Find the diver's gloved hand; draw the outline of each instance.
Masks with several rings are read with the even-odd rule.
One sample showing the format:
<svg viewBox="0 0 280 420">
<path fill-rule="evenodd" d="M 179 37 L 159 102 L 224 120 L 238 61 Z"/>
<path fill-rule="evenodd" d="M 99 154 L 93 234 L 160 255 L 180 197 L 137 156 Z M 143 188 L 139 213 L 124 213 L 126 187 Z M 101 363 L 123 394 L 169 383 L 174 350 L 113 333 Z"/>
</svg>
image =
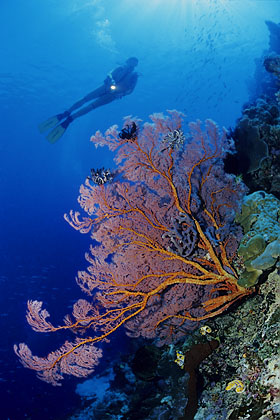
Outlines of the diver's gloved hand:
<svg viewBox="0 0 280 420">
<path fill-rule="evenodd" d="M 105 78 L 104 83 L 106 86 L 110 86 L 110 85 L 112 81 L 112 77 L 110 73 L 108 76 L 107 74 L 106 80 Z"/>
<path fill-rule="evenodd" d="M 57 115 L 57 118 L 60 122 L 63 118 L 64 119 L 70 116 L 70 112 L 68 111 L 64 111 L 66 112 Z"/>
<path fill-rule="evenodd" d="M 114 79 L 111 74 L 109 74 L 104 81 L 104 83 L 107 89 L 110 90 L 114 90 L 116 85 L 116 81 Z M 113 85 L 113 89 L 112 87 Z"/>
</svg>

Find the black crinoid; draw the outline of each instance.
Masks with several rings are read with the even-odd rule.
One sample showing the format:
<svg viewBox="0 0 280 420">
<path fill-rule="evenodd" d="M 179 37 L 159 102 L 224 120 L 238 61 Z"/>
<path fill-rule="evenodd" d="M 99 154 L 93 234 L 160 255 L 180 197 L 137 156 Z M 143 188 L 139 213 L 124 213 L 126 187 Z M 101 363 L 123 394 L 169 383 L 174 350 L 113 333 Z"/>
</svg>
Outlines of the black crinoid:
<svg viewBox="0 0 280 420">
<path fill-rule="evenodd" d="M 185 140 L 185 136 L 182 130 L 180 129 L 176 129 L 172 131 L 165 135 L 163 139 L 163 143 L 167 146 L 166 148 L 172 149 L 179 148 L 184 144 Z"/>
<path fill-rule="evenodd" d="M 138 128 L 135 122 L 133 120 L 130 124 L 124 125 L 126 126 L 122 129 L 118 135 L 119 138 L 123 140 L 130 140 L 134 141 L 137 137 L 138 133 Z"/>
<path fill-rule="evenodd" d="M 96 169 L 91 168 L 91 175 L 86 178 L 92 181 L 96 184 L 98 185 L 102 185 L 106 183 L 106 182 L 110 182 L 113 180 L 114 174 L 109 170 L 111 169 L 106 169 L 103 167 L 104 168 Z"/>
</svg>

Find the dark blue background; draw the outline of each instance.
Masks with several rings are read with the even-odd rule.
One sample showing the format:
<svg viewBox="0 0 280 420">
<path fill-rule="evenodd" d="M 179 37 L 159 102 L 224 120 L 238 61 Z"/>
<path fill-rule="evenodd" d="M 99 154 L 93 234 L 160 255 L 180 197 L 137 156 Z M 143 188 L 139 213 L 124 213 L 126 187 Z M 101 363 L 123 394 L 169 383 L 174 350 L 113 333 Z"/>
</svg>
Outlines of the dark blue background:
<svg viewBox="0 0 280 420">
<path fill-rule="evenodd" d="M 80 402 L 75 393 L 76 379 L 65 380 L 62 388 L 54 388 L 36 379 L 34 373 L 21 366 L 12 350 L 13 343 L 27 342 L 36 355 L 43 355 L 63 342 L 64 337 L 37 334 L 30 329 L 25 320 L 26 299 L 43 300 L 52 317 L 52 323 L 59 324 L 81 292 L 75 282 L 75 272 L 86 267 L 84 254 L 88 248 L 90 238 L 75 231 L 64 221 L 63 214 L 71 209 L 78 210 L 77 198 L 79 187 L 89 173 L 91 167 L 112 166 L 112 157 L 108 150 L 94 148 L 89 141 L 90 135 L 115 123 L 122 125 L 122 117 L 131 114 L 146 120 L 149 114 L 175 108 L 186 113 L 188 120 L 211 118 L 228 127 L 234 123 L 248 97 L 247 81 L 253 77 L 256 59 L 268 46 L 268 33 L 264 20 L 269 19 L 279 22 L 279 2 L 267 0 L 74 0 L 11 0 L 0 5 L 0 175 L 1 197 L 0 216 L 1 230 L 0 253 L 0 314 L 1 330 L 0 352 L 1 420 L 35 419 L 65 419 Z M 74 122 L 60 141 L 54 145 L 49 144 L 39 133 L 37 127 L 40 122 L 54 114 L 61 112 L 101 83 L 109 71 L 130 56 L 138 56 L 141 77 L 133 94 L 97 110 Z M 113 346 L 109 343 L 105 349 L 104 364 L 114 356 Z M 119 351 L 125 351 L 114 339 Z"/>
</svg>

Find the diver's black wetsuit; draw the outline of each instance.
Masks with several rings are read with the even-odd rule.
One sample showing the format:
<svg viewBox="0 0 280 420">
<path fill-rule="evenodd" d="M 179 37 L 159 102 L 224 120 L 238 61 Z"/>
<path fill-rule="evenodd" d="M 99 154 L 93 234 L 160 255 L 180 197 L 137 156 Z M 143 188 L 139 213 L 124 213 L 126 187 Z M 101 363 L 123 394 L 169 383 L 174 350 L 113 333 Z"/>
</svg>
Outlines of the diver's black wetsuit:
<svg viewBox="0 0 280 420">
<path fill-rule="evenodd" d="M 127 64 L 120 66 L 110 73 L 104 81 L 103 85 L 99 87 L 87 95 L 82 99 L 76 103 L 66 111 L 68 117 L 65 122 L 70 119 L 69 123 L 73 120 L 101 106 L 123 97 L 132 93 L 136 85 L 138 78 L 138 74 L 134 70 L 134 66 Z M 95 100 L 87 106 L 72 114 L 72 112 L 84 105 L 86 103 L 93 100 Z M 126 61 L 129 62 L 130 58 Z"/>
<path fill-rule="evenodd" d="M 41 133 L 53 128 L 51 132 L 47 136 L 48 141 L 51 143 L 55 143 L 62 136 L 69 125 L 74 119 L 78 118 L 99 107 L 107 104 L 115 100 L 132 93 L 136 85 L 138 78 L 138 74 L 134 70 L 138 63 L 138 58 L 132 57 L 127 59 L 124 65 L 117 68 L 108 75 L 101 86 L 96 89 L 77 102 L 72 105 L 69 109 L 62 113 L 58 114 L 39 124 L 39 129 Z M 87 102 L 91 102 L 88 105 L 84 106 Z"/>
</svg>

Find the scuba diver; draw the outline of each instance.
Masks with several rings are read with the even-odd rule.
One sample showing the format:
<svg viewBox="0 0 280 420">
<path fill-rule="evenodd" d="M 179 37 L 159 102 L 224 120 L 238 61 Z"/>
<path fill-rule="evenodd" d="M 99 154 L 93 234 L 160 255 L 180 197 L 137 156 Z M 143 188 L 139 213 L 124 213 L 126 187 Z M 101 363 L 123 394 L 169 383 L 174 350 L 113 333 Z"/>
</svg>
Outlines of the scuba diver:
<svg viewBox="0 0 280 420">
<path fill-rule="evenodd" d="M 79 101 L 75 103 L 67 110 L 50 118 L 39 125 L 39 131 L 42 133 L 52 128 L 54 129 L 47 135 L 47 138 L 50 143 L 54 143 L 61 138 L 69 125 L 74 119 L 78 118 L 99 107 L 121 98 L 132 93 L 136 85 L 138 78 L 138 73 L 133 70 L 138 65 L 138 59 L 135 57 L 129 57 L 123 66 L 117 67 L 114 71 L 110 72 L 104 81 L 103 85 L 91 92 Z M 86 103 L 93 100 L 89 105 L 83 107 Z M 82 108 L 74 113 L 72 112 L 80 108 Z"/>
</svg>

